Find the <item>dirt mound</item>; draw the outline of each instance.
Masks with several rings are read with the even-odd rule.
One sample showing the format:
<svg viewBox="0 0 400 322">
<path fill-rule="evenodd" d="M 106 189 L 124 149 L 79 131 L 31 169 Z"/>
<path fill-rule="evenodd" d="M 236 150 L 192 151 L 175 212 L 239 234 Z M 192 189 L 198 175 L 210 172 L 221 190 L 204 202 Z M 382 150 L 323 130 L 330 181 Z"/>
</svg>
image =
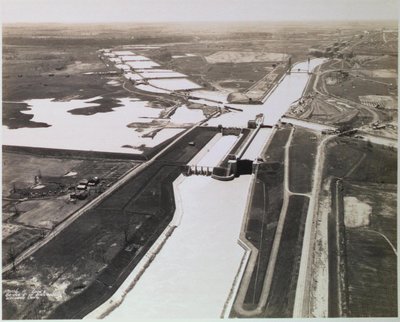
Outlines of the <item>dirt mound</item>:
<svg viewBox="0 0 400 322">
<path fill-rule="evenodd" d="M 366 203 L 362 202 L 355 197 L 345 197 L 344 200 L 345 215 L 344 218 L 345 226 L 351 228 L 364 226 L 368 226 L 370 222 L 370 218 L 372 207 Z"/>
</svg>

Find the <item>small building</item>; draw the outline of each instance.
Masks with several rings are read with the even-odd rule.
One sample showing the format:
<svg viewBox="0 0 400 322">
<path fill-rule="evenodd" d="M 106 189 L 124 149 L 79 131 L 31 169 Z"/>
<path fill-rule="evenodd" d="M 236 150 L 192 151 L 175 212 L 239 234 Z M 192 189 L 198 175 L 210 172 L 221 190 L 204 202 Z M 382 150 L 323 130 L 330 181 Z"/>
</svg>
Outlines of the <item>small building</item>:
<svg viewBox="0 0 400 322">
<path fill-rule="evenodd" d="M 82 200 L 86 199 L 88 195 L 88 192 L 86 191 L 79 191 L 72 193 L 69 195 L 71 201 L 72 200 L 78 200 L 76 199 Z"/>
<path fill-rule="evenodd" d="M 99 184 L 100 180 L 98 177 L 92 177 L 92 178 L 88 180 L 88 186 L 95 186 Z"/>
<path fill-rule="evenodd" d="M 248 125 L 247 127 L 251 129 L 255 129 L 257 126 L 256 120 L 250 120 L 248 121 Z"/>
<path fill-rule="evenodd" d="M 87 198 L 88 194 L 86 191 L 83 191 L 76 193 L 76 198 L 80 200 L 83 200 Z"/>
<path fill-rule="evenodd" d="M 86 190 L 89 182 L 87 179 L 82 179 L 79 183 L 77 187 L 75 187 L 79 190 Z"/>
<path fill-rule="evenodd" d="M 387 126 L 384 124 L 380 124 L 378 125 L 374 125 L 372 128 L 375 130 L 383 129 Z"/>
</svg>

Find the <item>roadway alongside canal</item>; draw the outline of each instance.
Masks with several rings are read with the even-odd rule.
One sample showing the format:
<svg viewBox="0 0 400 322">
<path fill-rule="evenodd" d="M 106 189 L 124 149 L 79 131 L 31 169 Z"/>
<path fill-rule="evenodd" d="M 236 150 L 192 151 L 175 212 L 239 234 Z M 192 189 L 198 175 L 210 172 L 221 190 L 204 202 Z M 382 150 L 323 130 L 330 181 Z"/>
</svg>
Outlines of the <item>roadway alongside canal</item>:
<svg viewBox="0 0 400 322">
<path fill-rule="evenodd" d="M 293 313 L 296 289 L 306 221 L 311 195 L 311 179 L 314 168 L 314 157 L 316 150 L 318 133 L 310 130 L 286 126 L 276 131 L 266 151 L 262 156 L 267 162 L 259 165 L 258 170 L 255 174 L 254 188 L 245 220 L 244 231 L 241 236 L 241 240 L 252 250 L 235 302 L 231 317 L 291 317 Z M 304 148 L 303 140 L 309 140 L 314 137 L 313 143 Z"/>
</svg>

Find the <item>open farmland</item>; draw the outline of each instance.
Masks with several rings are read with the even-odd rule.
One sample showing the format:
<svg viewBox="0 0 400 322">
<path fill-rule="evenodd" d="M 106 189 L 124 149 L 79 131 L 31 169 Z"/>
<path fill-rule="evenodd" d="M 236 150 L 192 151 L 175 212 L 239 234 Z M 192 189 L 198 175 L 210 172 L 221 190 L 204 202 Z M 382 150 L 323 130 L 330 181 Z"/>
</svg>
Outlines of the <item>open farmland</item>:
<svg viewBox="0 0 400 322">
<path fill-rule="evenodd" d="M 207 62 L 214 64 L 217 63 L 239 63 L 262 62 L 275 62 L 284 61 L 288 59 L 288 55 L 284 54 L 272 53 L 260 53 L 248 52 L 242 51 L 244 52 L 226 51 L 220 51 L 206 57 Z"/>
<path fill-rule="evenodd" d="M 18 203 L 18 211 L 21 213 L 13 218 L 12 222 L 18 224 L 50 230 L 54 228 L 57 224 L 61 222 L 78 209 L 82 207 L 82 203 L 73 203 L 69 201 L 69 195 L 65 195 L 67 196 L 53 198 L 48 200 L 29 200 Z"/>
<path fill-rule="evenodd" d="M 391 245 L 396 245 L 396 232 L 395 227 L 397 202 L 395 196 L 397 178 L 396 151 L 383 146 L 372 144 L 368 142 L 352 142 L 348 139 L 342 138 L 332 142 L 329 149 L 327 163 L 327 174 L 339 178 L 342 183 L 338 186 L 332 182 L 332 212 L 338 212 L 338 218 L 332 214 L 329 224 L 330 238 L 330 251 L 336 254 L 332 259 L 337 260 L 334 265 L 340 265 L 341 270 L 333 269 L 330 273 L 330 313 L 332 317 L 341 314 L 348 316 L 394 316 L 398 315 L 397 308 L 396 283 L 396 257 Z M 372 295 L 381 294 L 375 301 Z M 339 229 L 333 228 L 339 224 Z"/>
<path fill-rule="evenodd" d="M 392 70 L 397 68 L 397 63 L 396 56 L 389 55 L 377 56 L 368 56 L 358 55 L 354 57 L 354 61 L 360 64 L 365 68 L 374 70 L 375 69 L 388 69 Z"/>
<path fill-rule="evenodd" d="M 2 192 L 4 197 L 8 196 L 13 187 L 18 188 L 27 188 L 35 184 L 35 176 L 40 174 L 44 176 L 61 177 L 68 173 L 83 162 L 82 160 L 65 160 L 54 158 L 50 158 L 3 152 L 3 176 L 2 174 L 3 181 Z M 8 171 L 12 168 L 13 171 Z"/>
<path fill-rule="evenodd" d="M 354 45 L 351 49 L 358 54 L 369 54 L 372 52 L 378 52 L 386 54 L 394 54 L 397 52 L 398 44 L 397 45 L 398 39 L 398 33 L 395 31 L 371 31 L 373 32 L 368 32 L 360 36 L 361 40 Z"/>
<path fill-rule="evenodd" d="M 16 256 L 39 240 L 48 235 L 54 228 L 95 197 L 104 191 L 121 177 L 127 171 L 137 166 L 137 162 L 125 160 L 99 159 L 68 158 L 47 156 L 40 152 L 33 149 L 31 153 L 15 150 L 15 152 L 3 152 L 3 202 L 3 227 L 3 264 L 9 263 L 12 257 Z M 70 201 L 70 193 L 74 192 L 76 187 L 80 180 L 89 178 L 98 176 L 101 181 L 100 185 L 88 191 L 89 195 L 87 200 Z"/>
<path fill-rule="evenodd" d="M 361 186 L 356 182 L 349 182 L 345 187 L 345 198 L 353 197 L 356 202 L 354 206 L 360 209 L 367 204 L 366 222 L 346 227 L 346 234 L 347 272 L 349 304 L 348 316 L 371 316 L 379 312 L 379 316 L 391 316 L 396 315 L 397 298 L 396 289 L 392 286 L 397 284 L 396 271 L 396 254 L 391 246 L 397 244 L 396 228 L 396 208 L 397 204 L 395 187 L 391 184 L 371 184 L 367 187 Z M 352 212 L 345 210 L 345 221 L 347 216 L 352 216 Z"/>
<path fill-rule="evenodd" d="M 10 263 L 12 258 L 18 255 L 41 239 L 46 235 L 47 231 L 42 229 L 37 229 L 29 227 L 25 227 L 21 225 L 17 224 L 12 224 L 13 230 L 11 234 L 7 235 L 7 230 L 9 230 L 11 224 L 3 224 L 2 257 L 2 265 Z"/>
<path fill-rule="evenodd" d="M 76 97 L 82 97 L 87 98 L 96 96 L 105 92 L 115 92 L 115 89 L 111 88 L 107 85 L 107 75 L 95 74 L 86 75 L 85 72 L 107 72 L 106 66 L 99 60 L 96 53 L 97 47 L 83 46 L 79 45 L 63 46 L 54 44 L 53 46 L 45 45 L 39 42 L 35 44 L 18 45 L 11 39 L 5 37 L 3 41 L 4 54 L 3 59 L 3 81 L 3 100 L 10 101 L 16 101 L 35 98 L 46 98 L 53 97 L 57 99 Z"/>
<path fill-rule="evenodd" d="M 340 82 L 335 85 L 328 85 L 327 88 L 329 92 L 336 96 L 340 97 L 344 97 L 352 100 L 356 102 L 360 103 L 359 97 L 370 94 L 377 95 L 390 95 L 390 90 L 387 84 L 384 84 L 366 80 L 351 76 Z"/>
</svg>

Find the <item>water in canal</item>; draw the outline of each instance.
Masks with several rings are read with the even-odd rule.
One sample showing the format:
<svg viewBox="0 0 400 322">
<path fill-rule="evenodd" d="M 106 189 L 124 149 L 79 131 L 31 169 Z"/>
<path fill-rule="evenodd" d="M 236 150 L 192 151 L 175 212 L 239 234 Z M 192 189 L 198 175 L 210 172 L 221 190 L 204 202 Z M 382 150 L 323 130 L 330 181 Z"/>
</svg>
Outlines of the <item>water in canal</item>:
<svg viewBox="0 0 400 322">
<path fill-rule="evenodd" d="M 155 259 L 135 286 L 126 296 L 123 303 L 107 316 L 115 319 L 126 318 L 219 318 L 221 314 L 244 254 L 244 250 L 237 243 L 245 209 L 251 176 L 242 176 L 230 182 L 220 182 L 209 177 L 195 176 L 187 177 L 179 184 L 177 193 L 183 215 L 181 222 Z M 257 114 L 264 113 L 265 123 L 273 125 L 286 111 L 292 102 L 300 97 L 310 76 L 305 73 L 287 75 L 263 105 L 242 105 L 244 112 L 232 112 L 210 121 L 209 125 L 246 126 L 248 119 L 254 119 Z M 247 154 L 252 157 L 261 151 L 272 131 L 260 131 L 261 140 L 256 137 Z M 294 69 L 307 69 L 307 62 L 295 65 Z M 315 59 L 310 62 L 312 68 L 323 62 L 321 59 Z M 97 310 L 102 311 L 110 305 L 109 301 Z M 89 316 L 96 317 L 96 313 Z"/>
</svg>

